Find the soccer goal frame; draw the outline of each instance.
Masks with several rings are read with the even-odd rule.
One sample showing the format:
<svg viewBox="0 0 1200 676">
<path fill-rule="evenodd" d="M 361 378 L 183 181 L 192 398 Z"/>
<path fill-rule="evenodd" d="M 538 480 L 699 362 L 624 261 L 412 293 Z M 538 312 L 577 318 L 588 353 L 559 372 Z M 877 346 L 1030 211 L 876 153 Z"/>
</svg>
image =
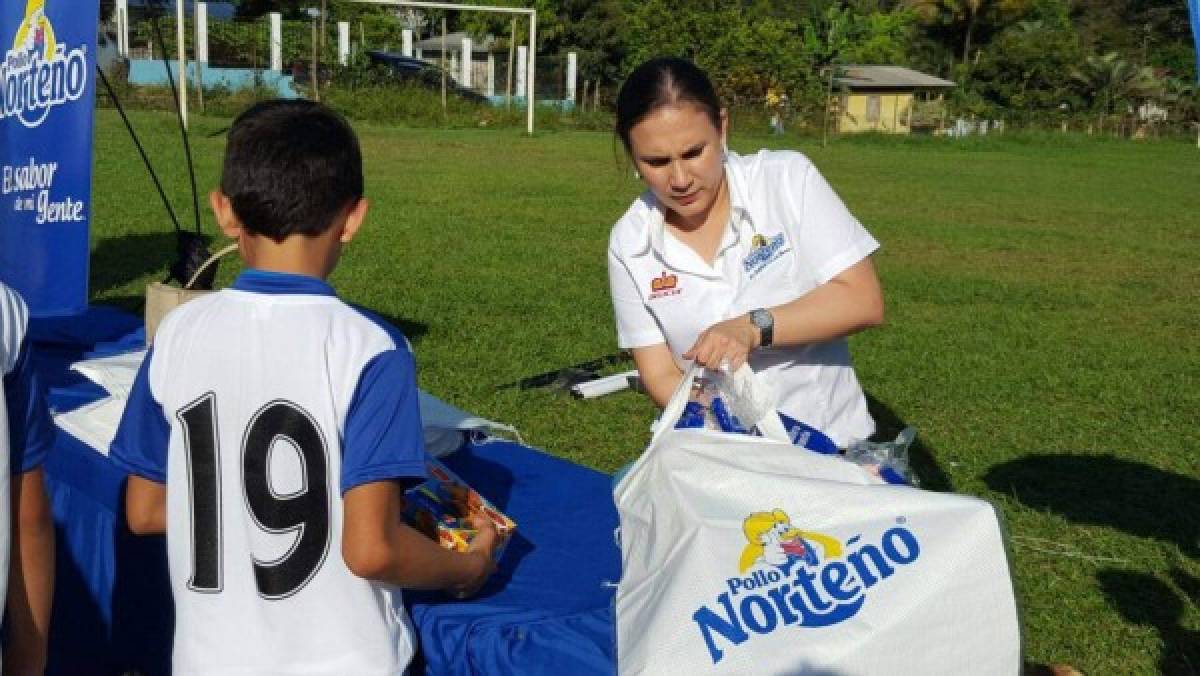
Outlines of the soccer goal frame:
<svg viewBox="0 0 1200 676">
<path fill-rule="evenodd" d="M 534 132 L 535 78 L 537 13 L 537 9 L 437 2 L 420 0 L 350 0 L 355 3 L 375 5 L 463 11 L 476 11 L 529 16 L 530 24 L 526 80 L 527 132 L 531 136 Z"/>
</svg>

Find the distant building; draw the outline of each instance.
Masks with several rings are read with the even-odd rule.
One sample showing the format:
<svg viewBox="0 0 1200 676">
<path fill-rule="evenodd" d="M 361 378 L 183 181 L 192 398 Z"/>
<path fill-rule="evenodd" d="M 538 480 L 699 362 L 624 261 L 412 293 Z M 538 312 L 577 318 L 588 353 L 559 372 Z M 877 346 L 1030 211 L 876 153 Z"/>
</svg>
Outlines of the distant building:
<svg viewBox="0 0 1200 676">
<path fill-rule="evenodd" d="M 474 37 L 465 32 L 447 33 L 445 44 L 445 54 L 443 55 L 443 39 L 440 34 L 414 43 L 414 56 L 428 63 L 441 66 L 443 59 L 449 74 L 457 82 L 460 78 L 464 41 L 470 38 L 472 71 L 471 87 L 481 92 L 486 90 L 486 84 L 489 80 L 495 83 L 496 54 L 507 54 L 506 50 L 502 51 L 497 48 L 498 43 L 494 36 L 489 35 L 482 38 Z M 489 96 L 494 92 L 486 91 Z"/>
<path fill-rule="evenodd" d="M 845 133 L 872 131 L 907 134 L 911 131 L 914 104 L 920 99 L 939 98 L 947 91 L 958 86 L 953 82 L 899 66 L 879 65 L 844 65 L 834 80 L 834 91 L 830 109 L 837 113 L 835 130 Z"/>
</svg>

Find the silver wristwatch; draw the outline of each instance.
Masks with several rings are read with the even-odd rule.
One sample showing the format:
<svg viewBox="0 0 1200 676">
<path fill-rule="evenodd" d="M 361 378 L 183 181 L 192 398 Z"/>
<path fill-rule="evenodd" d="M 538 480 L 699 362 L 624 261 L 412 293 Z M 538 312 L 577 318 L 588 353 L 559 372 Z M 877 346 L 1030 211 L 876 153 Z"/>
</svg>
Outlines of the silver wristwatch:
<svg viewBox="0 0 1200 676">
<path fill-rule="evenodd" d="M 770 347 L 773 342 L 774 319 L 772 314 L 766 309 L 760 308 L 749 311 L 749 316 L 751 323 L 760 330 L 760 347 Z"/>
</svg>

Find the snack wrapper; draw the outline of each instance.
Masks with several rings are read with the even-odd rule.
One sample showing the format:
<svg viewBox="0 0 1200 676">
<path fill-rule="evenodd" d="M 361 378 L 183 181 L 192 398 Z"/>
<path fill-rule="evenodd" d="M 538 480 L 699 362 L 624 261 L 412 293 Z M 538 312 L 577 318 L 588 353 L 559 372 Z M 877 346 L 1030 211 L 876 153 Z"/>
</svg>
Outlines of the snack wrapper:
<svg viewBox="0 0 1200 676">
<path fill-rule="evenodd" d="M 480 512 L 492 521 L 499 537 L 499 545 L 496 549 L 495 557 L 498 561 L 517 526 L 513 521 L 452 471 L 436 459 L 426 458 L 429 479 L 405 491 L 403 498 L 402 516 L 408 524 L 448 549 L 464 553 L 477 531 L 471 527 L 469 516 Z"/>
</svg>

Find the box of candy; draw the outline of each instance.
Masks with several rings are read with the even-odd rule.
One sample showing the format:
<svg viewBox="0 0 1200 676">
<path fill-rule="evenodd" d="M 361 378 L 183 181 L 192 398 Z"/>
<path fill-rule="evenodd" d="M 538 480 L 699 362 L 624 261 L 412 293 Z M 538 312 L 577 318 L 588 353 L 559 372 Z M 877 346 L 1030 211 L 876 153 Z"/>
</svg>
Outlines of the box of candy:
<svg viewBox="0 0 1200 676">
<path fill-rule="evenodd" d="M 498 559 L 516 527 L 514 522 L 452 471 L 435 459 L 429 458 L 426 463 L 430 479 L 407 490 L 403 497 L 403 517 L 407 523 L 448 549 L 465 552 L 476 532 L 470 521 L 470 515 L 480 514 L 489 519 L 495 527 L 501 542 L 495 553 Z"/>
</svg>

